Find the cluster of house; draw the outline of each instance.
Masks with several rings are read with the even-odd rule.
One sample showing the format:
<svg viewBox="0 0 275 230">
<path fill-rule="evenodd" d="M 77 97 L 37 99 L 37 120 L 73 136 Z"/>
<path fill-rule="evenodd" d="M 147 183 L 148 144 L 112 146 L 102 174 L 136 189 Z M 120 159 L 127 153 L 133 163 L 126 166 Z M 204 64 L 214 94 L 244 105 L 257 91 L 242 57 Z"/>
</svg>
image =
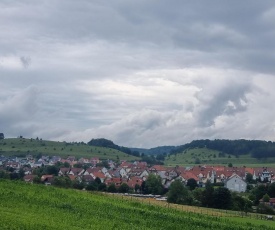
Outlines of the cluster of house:
<svg viewBox="0 0 275 230">
<path fill-rule="evenodd" d="M 32 173 L 34 168 L 50 165 L 54 165 L 58 162 L 65 163 L 70 167 L 61 167 L 58 173 L 59 176 L 67 176 L 72 180 L 77 180 L 81 182 L 89 183 L 98 178 L 108 186 L 113 183 L 118 187 L 123 183 L 127 183 L 129 187 L 134 188 L 136 184 L 140 186 L 144 180 L 145 182 L 149 174 L 159 175 L 165 188 L 169 188 L 170 184 L 175 180 L 178 179 L 185 183 L 192 178 L 197 181 L 198 185 L 203 187 L 207 181 L 214 183 L 222 182 L 230 190 L 240 192 L 246 191 L 247 184 L 245 180 L 248 173 L 252 175 L 254 180 L 271 183 L 275 182 L 275 168 L 260 168 L 238 167 L 214 166 L 203 165 L 190 167 L 183 167 L 179 166 L 173 167 L 168 167 L 161 165 L 154 165 L 149 167 L 146 162 L 131 162 L 122 161 L 119 165 L 109 159 L 108 163 L 108 167 L 97 167 L 97 164 L 101 161 L 97 158 L 90 158 L 92 159 L 81 158 L 77 161 L 75 157 L 71 156 L 65 159 L 57 156 L 52 157 L 44 156 L 36 161 L 30 155 L 23 159 L 15 158 L 8 158 L 1 156 L 0 159 L 0 170 L 7 167 L 11 167 L 18 171 L 21 167 L 24 170 L 25 174 L 24 180 L 31 183 L 34 177 Z M 53 179 L 53 175 L 43 175 L 40 180 L 45 183 L 50 184 Z M 74 167 L 75 163 L 79 166 L 81 165 L 84 167 Z"/>
</svg>

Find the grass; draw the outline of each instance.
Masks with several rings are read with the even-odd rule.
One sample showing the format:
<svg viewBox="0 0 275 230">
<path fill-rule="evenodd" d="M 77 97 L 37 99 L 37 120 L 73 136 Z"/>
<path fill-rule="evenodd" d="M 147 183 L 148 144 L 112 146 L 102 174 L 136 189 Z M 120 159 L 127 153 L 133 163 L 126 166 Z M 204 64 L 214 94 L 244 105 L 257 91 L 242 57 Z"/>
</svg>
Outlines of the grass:
<svg viewBox="0 0 275 230">
<path fill-rule="evenodd" d="M 175 209 L 184 212 L 201 214 L 214 217 L 218 217 L 223 218 L 226 220 L 232 220 L 232 221 L 244 224 L 245 223 L 249 223 L 254 225 L 265 226 L 274 227 L 275 225 L 274 221 L 268 221 L 264 218 L 266 218 L 266 214 L 250 213 L 245 214 L 244 212 L 228 210 L 224 210 L 209 208 L 193 206 L 183 205 L 173 204 L 162 201 L 158 201 L 152 198 L 145 198 L 147 199 L 136 197 L 130 197 L 128 196 L 123 199 L 127 199 L 133 201 L 135 200 L 145 204 L 152 205 L 154 205 L 167 208 L 168 209 Z M 118 194 L 116 195 L 120 196 L 122 195 Z M 272 217 L 275 218 L 275 216 Z"/>
<path fill-rule="evenodd" d="M 157 204 L 150 200 L 146 200 L 142 202 L 136 199 L 132 200 L 128 197 L 124 197 L 115 195 L 111 195 L 74 190 L 57 188 L 50 186 L 31 184 L 18 181 L 12 181 L 0 180 L 0 229 L 20 229 L 37 230 L 41 229 L 45 230 L 50 229 L 105 229 L 168 229 L 175 230 L 179 229 L 230 230 L 244 230 L 248 229 L 253 230 L 264 229 L 268 230 L 275 229 L 268 221 L 255 221 L 248 218 L 236 218 L 230 215 L 212 216 L 197 212 L 192 212 L 190 208 L 186 210 L 186 206 L 174 205 L 165 206 L 163 202 Z"/>
<path fill-rule="evenodd" d="M 72 156 L 76 156 L 77 158 L 86 157 L 86 158 L 97 157 L 101 159 L 108 159 L 117 160 L 117 159 L 130 161 L 140 159 L 137 157 L 135 157 L 114 149 L 107 148 L 101 147 L 90 146 L 84 143 L 73 143 L 59 142 L 42 140 L 19 138 L 11 138 L 7 139 L 0 140 L 0 154 L 8 156 L 24 156 L 27 154 L 39 155 L 38 154 L 53 156 L 59 156 L 63 157 Z"/>
<path fill-rule="evenodd" d="M 259 167 L 265 166 L 268 167 L 275 167 L 275 158 L 260 159 L 252 158 L 249 154 L 241 155 L 237 157 L 233 155 L 229 154 L 225 154 L 218 151 L 205 148 L 195 148 L 186 150 L 182 153 L 175 154 L 170 156 L 165 159 L 165 164 L 171 166 L 181 165 L 184 166 L 199 164 L 218 165 L 227 165 L 231 162 L 234 166 L 238 166 Z"/>
</svg>

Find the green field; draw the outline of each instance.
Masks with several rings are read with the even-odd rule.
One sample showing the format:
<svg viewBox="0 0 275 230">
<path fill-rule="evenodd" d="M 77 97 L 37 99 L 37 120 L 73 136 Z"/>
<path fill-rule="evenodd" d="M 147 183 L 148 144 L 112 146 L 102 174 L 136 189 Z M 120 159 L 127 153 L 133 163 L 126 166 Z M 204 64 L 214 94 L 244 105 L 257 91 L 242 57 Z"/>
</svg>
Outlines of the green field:
<svg viewBox="0 0 275 230">
<path fill-rule="evenodd" d="M 268 221 L 259 220 L 255 222 L 247 218 L 230 218 L 211 216 L 198 213 L 193 213 L 152 204 L 145 203 L 116 196 L 94 193 L 90 193 L 83 191 L 62 189 L 49 186 L 30 184 L 17 181 L 10 181 L 0 180 L 0 229 L 25 229 L 29 230 L 50 229 L 105 229 L 169 229 L 173 230 L 178 229 L 187 229 L 191 230 L 195 229 L 244 230 L 246 229 L 255 230 L 261 229 L 270 230 L 275 228 L 271 227 L 272 222 Z"/>
<path fill-rule="evenodd" d="M 165 164 L 170 166 L 183 165 L 187 166 L 188 165 L 200 164 L 217 165 L 228 165 L 228 163 L 232 163 L 235 166 L 241 166 L 246 165 L 244 166 L 262 167 L 263 165 L 269 167 L 275 167 L 275 158 L 271 158 L 261 159 L 252 158 L 249 154 L 245 155 L 241 155 L 237 157 L 233 155 L 229 154 L 223 154 L 218 151 L 205 148 L 195 148 L 193 149 L 189 149 L 184 151 L 183 153 L 179 153 L 175 155 L 172 155 L 166 158 Z"/>
<path fill-rule="evenodd" d="M 139 159 L 139 158 L 129 155 L 117 150 L 108 148 L 100 147 L 90 146 L 84 143 L 71 143 L 50 141 L 38 140 L 34 139 L 16 138 L 11 138 L 5 139 L 0 140 L 0 155 L 17 155 L 17 156 L 29 154 L 37 155 L 40 153 L 43 155 L 67 157 L 68 156 L 76 156 L 77 158 L 84 157 L 90 158 L 93 157 L 97 157 L 101 159 L 109 159 L 116 160 L 118 159 L 123 160 L 127 160 L 129 161 Z"/>
</svg>

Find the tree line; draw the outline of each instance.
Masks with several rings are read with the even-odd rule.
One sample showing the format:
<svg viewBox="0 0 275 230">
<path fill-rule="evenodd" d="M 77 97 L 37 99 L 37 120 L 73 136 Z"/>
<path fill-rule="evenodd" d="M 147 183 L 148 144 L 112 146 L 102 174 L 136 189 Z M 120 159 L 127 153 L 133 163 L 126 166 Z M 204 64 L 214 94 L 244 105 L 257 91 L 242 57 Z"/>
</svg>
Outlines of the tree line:
<svg viewBox="0 0 275 230">
<path fill-rule="evenodd" d="M 219 151 L 224 153 L 231 154 L 237 156 L 245 154 L 251 154 L 252 157 L 260 159 L 260 158 L 275 157 L 275 142 L 258 140 L 245 140 L 243 139 L 237 140 L 217 139 L 213 140 L 205 139 L 203 140 L 195 140 L 191 142 L 184 145 L 179 146 L 175 149 L 171 150 L 170 154 L 174 154 L 181 153 L 186 150 L 188 149 L 199 148 L 206 148 Z"/>
</svg>

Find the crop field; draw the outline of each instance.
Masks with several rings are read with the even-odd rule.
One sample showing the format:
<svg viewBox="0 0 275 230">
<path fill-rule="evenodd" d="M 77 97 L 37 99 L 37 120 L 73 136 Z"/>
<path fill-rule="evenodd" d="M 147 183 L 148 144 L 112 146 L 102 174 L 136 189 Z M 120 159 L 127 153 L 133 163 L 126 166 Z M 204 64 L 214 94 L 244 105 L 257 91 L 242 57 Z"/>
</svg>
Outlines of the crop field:
<svg viewBox="0 0 275 230">
<path fill-rule="evenodd" d="M 90 146 L 84 143 L 71 143 L 50 141 L 38 140 L 34 139 L 16 138 L 6 139 L 0 140 L 0 154 L 6 155 L 12 155 L 23 156 L 27 154 L 31 154 L 36 155 L 41 153 L 43 155 L 67 157 L 68 156 L 76 156 L 77 158 L 84 157 L 90 158 L 93 157 L 97 157 L 101 159 L 109 159 L 116 160 L 118 159 L 123 160 L 127 160 L 129 161 L 139 159 L 139 158 L 129 155 L 117 150 L 108 148 L 100 147 Z"/>
<path fill-rule="evenodd" d="M 186 150 L 182 153 L 178 153 L 178 154 L 167 157 L 165 161 L 165 164 L 170 166 L 183 165 L 205 164 L 212 165 L 218 164 L 221 165 L 226 165 L 231 162 L 235 166 L 242 166 L 244 165 L 254 167 L 258 167 L 260 164 L 260 167 L 264 166 L 269 167 L 275 166 L 275 158 L 271 158 L 261 159 L 252 158 L 249 154 L 245 155 L 241 155 L 237 157 L 233 155 L 221 153 L 218 151 L 205 148 L 195 148 Z"/>
<path fill-rule="evenodd" d="M 30 230 L 47 229 L 135 229 L 197 229 L 217 229 L 221 230 L 225 229 L 230 230 L 262 229 L 269 230 L 274 229 L 270 223 L 262 221 L 253 224 L 249 219 L 243 218 L 241 221 L 237 219 L 230 219 L 230 217 L 221 217 L 189 212 L 160 206 L 152 203 L 143 203 L 136 200 L 126 199 L 118 196 L 95 193 L 91 193 L 83 191 L 61 189 L 49 186 L 30 184 L 18 181 L 12 181 L 0 180 L 0 229 L 26 229 Z"/>
</svg>

